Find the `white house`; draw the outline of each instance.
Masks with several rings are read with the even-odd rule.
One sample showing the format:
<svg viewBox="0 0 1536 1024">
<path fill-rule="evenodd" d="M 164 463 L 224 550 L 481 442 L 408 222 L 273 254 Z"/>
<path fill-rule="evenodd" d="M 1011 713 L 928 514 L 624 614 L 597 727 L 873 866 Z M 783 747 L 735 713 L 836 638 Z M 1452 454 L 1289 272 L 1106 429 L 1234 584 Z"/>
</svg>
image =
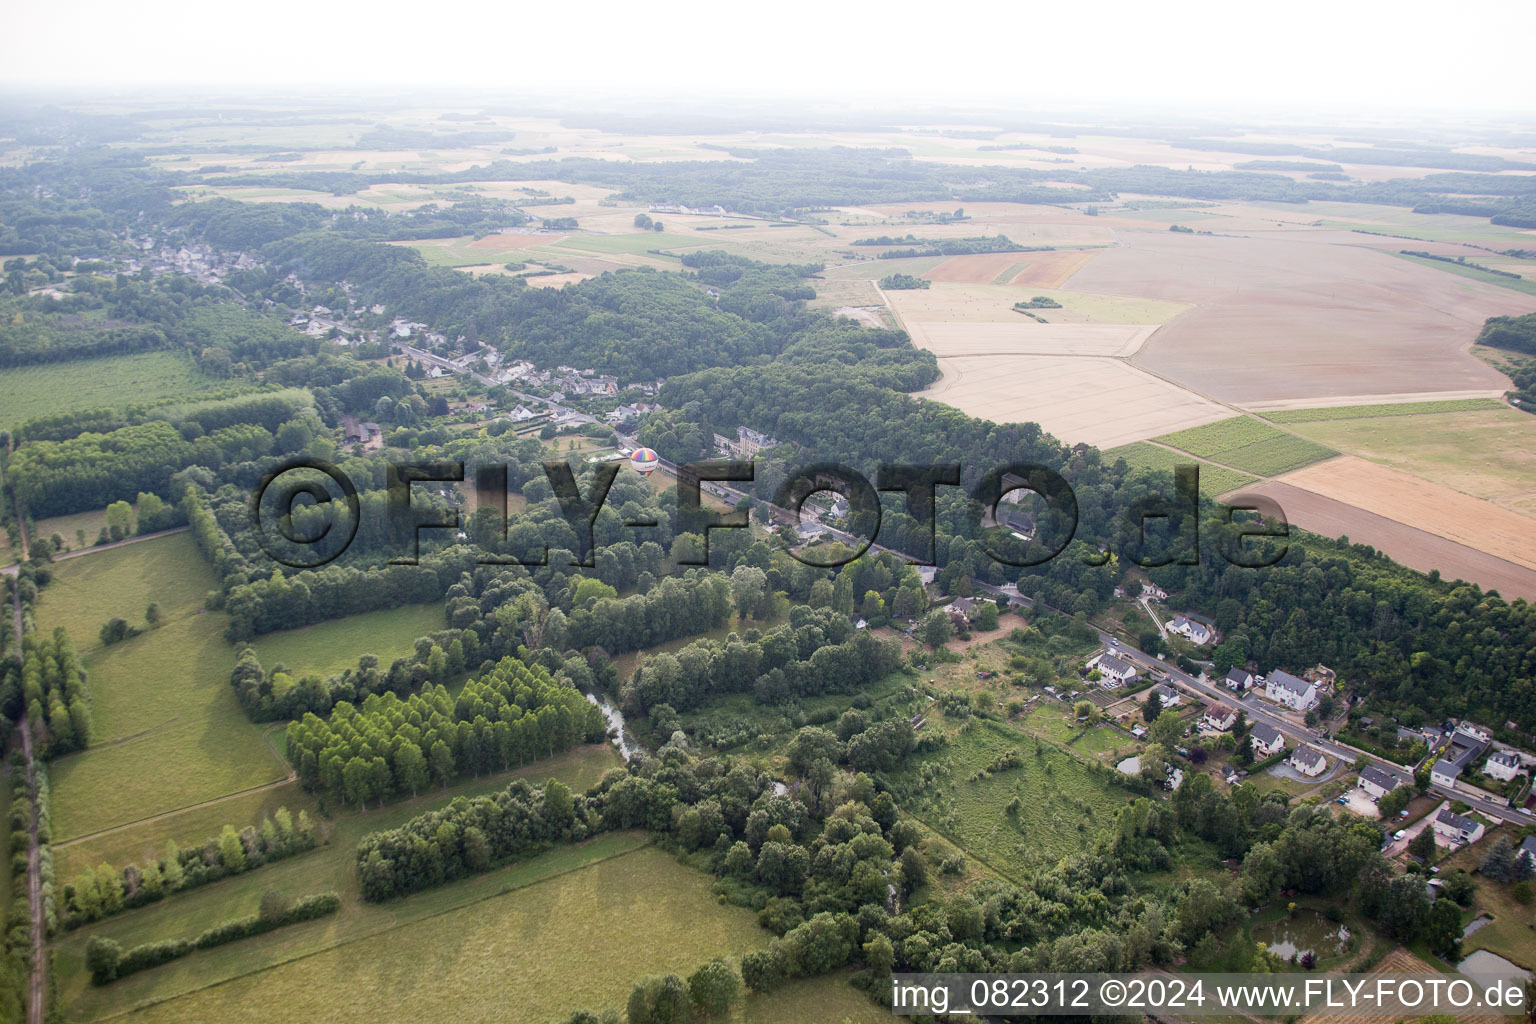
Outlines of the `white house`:
<svg viewBox="0 0 1536 1024">
<path fill-rule="evenodd" d="M 800 541 L 807 542 L 819 538 L 828 532 L 827 527 L 813 520 L 806 520 L 799 523 L 795 528 L 795 534 Z"/>
<path fill-rule="evenodd" d="M 1224 682 L 1228 689 L 1234 692 L 1241 693 L 1251 688 L 1254 684 L 1253 674 L 1244 669 L 1234 667 L 1228 670 L 1224 678 Z"/>
<path fill-rule="evenodd" d="M 1368 793 L 1373 800 L 1378 800 L 1383 796 L 1395 790 L 1402 782 L 1397 777 L 1373 765 L 1362 768 L 1358 782 L 1358 787 Z"/>
<path fill-rule="evenodd" d="M 523 405 L 519 404 L 508 414 L 508 418 L 516 422 L 522 422 L 536 418 L 537 414 Z"/>
<path fill-rule="evenodd" d="M 1179 615 L 1168 624 L 1168 631 L 1184 636 L 1192 642 L 1198 645 L 1203 645 L 1208 643 L 1215 637 L 1212 629 L 1204 623 Z"/>
<path fill-rule="evenodd" d="M 1431 779 L 1434 784 L 1453 789 L 1461 772 L 1460 766 L 1442 758 L 1435 762 L 1431 770 Z"/>
<path fill-rule="evenodd" d="M 1181 692 L 1167 684 L 1160 684 L 1156 687 L 1163 709 L 1177 706 L 1181 703 L 1182 697 Z"/>
<path fill-rule="evenodd" d="M 1448 809 L 1442 809 L 1436 816 L 1433 823 L 1434 831 L 1453 843 L 1468 843 L 1475 842 L 1483 836 L 1485 829 L 1483 824 L 1469 817 L 1457 814 Z"/>
<path fill-rule="evenodd" d="M 1122 683 L 1137 676 L 1137 670 L 1131 665 L 1108 653 L 1102 653 L 1092 665 L 1111 683 Z"/>
<path fill-rule="evenodd" d="M 1485 774 L 1501 781 L 1510 781 L 1523 771 L 1523 766 L 1521 760 L 1517 754 L 1507 751 L 1497 751 L 1487 758 L 1484 768 Z"/>
<path fill-rule="evenodd" d="M 1285 748 L 1284 735 L 1276 728 L 1266 723 L 1255 723 L 1250 732 L 1250 742 L 1254 755 L 1260 759 L 1275 755 Z"/>
<path fill-rule="evenodd" d="M 1303 745 L 1293 752 L 1289 760 L 1290 765 L 1303 775 L 1310 778 L 1321 774 L 1327 768 L 1327 762 L 1323 753 L 1315 748 Z"/>
<path fill-rule="evenodd" d="M 1225 731 L 1232 728 L 1236 720 L 1236 714 L 1233 709 L 1222 703 L 1216 703 L 1206 709 L 1201 720 L 1201 727 L 1217 731 Z"/>
<path fill-rule="evenodd" d="M 1165 600 L 1168 595 L 1163 589 L 1152 583 L 1148 582 L 1143 582 L 1141 586 L 1141 596 L 1149 599 L 1158 600 Z"/>
<path fill-rule="evenodd" d="M 1295 710 L 1304 711 L 1314 706 L 1317 702 L 1316 685 L 1282 670 L 1276 670 L 1271 672 L 1266 681 L 1266 695 L 1269 699 L 1285 705 Z"/>
<path fill-rule="evenodd" d="M 1455 734 L 1473 738 L 1485 745 L 1491 741 L 1491 734 L 1489 730 L 1470 721 L 1464 720 L 1458 724 Z"/>
</svg>

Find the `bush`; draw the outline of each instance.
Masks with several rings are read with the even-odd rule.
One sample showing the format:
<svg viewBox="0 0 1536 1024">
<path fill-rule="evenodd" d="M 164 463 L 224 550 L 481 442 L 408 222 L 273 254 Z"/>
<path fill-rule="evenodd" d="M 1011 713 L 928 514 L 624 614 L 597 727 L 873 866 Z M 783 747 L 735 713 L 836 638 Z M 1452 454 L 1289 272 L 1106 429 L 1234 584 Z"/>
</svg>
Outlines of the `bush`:
<svg viewBox="0 0 1536 1024">
<path fill-rule="evenodd" d="M 1536 899 L 1536 895 L 1530 882 L 1526 881 L 1522 881 L 1515 885 L 1512 892 L 1514 899 L 1520 904 L 1524 906 L 1530 906 Z"/>
</svg>

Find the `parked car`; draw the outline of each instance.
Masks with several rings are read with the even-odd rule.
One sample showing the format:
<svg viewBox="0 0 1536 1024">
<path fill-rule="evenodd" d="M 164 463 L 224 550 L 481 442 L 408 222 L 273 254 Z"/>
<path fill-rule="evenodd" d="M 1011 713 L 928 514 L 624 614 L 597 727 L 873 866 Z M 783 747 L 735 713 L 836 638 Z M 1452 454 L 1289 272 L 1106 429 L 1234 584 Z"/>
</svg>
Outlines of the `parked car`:
<svg viewBox="0 0 1536 1024">
<path fill-rule="evenodd" d="M 1335 803 L 1342 805 L 1347 805 L 1349 801 L 1347 796 L 1341 796 L 1336 799 Z"/>
<path fill-rule="evenodd" d="M 1406 836 L 1406 830 L 1398 830 L 1393 836 L 1394 841 L 1402 841 Z"/>
</svg>

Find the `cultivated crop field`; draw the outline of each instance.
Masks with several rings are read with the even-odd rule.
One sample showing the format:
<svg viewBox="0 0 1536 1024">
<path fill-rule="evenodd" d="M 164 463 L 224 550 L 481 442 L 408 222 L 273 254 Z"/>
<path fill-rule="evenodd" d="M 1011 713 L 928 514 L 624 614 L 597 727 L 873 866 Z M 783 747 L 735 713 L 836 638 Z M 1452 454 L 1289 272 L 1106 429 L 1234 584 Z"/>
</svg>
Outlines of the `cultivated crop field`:
<svg viewBox="0 0 1536 1024">
<path fill-rule="evenodd" d="M 1104 777 L 1094 775 L 1084 763 L 1051 744 L 1029 738 L 1005 726 L 974 721 L 942 748 L 911 759 L 899 775 L 914 791 L 913 812 L 930 826 L 1004 875 L 1032 864 L 1050 863 L 1075 849 L 1109 822 L 1114 809 L 1126 798 L 1126 792 Z M 1020 759 L 1017 767 L 991 771 L 999 757 L 1012 751 Z M 1010 816 L 1005 809 L 1018 796 L 1020 809 Z M 925 768 L 933 783 L 923 785 Z"/>
<path fill-rule="evenodd" d="M 125 355 L 0 369 L 0 393 L 5 396 L 4 410 L 0 414 L 0 427 L 13 427 L 36 417 L 93 408 L 119 406 L 125 402 L 148 403 L 190 396 L 219 384 L 201 373 L 186 354 L 167 351 L 153 351 Z"/>
<path fill-rule="evenodd" d="M 1118 458 L 1124 458 L 1129 466 L 1150 470 L 1171 472 L 1179 465 L 1197 464 L 1200 475 L 1200 487 L 1202 495 L 1213 498 L 1255 482 L 1255 477 L 1211 463 L 1197 463 L 1180 452 L 1148 442 L 1136 442 L 1107 450 L 1103 454 L 1103 461 L 1112 465 Z"/>
<path fill-rule="evenodd" d="M 990 323 L 914 322 L 909 320 L 906 325 L 916 346 L 930 350 L 940 357 L 967 356 L 1000 356 L 1013 354 L 1125 356 L 1134 353 L 1155 330 L 1156 326 L 1058 323 L 1040 324 L 1015 314 L 1015 322 Z"/>
<path fill-rule="evenodd" d="M 1496 410 L 1509 408 L 1502 400 L 1491 398 L 1468 398 L 1436 401 L 1386 404 L 1333 406 L 1310 409 L 1283 409 L 1263 413 L 1264 418 L 1277 423 L 1305 423 L 1330 420 L 1374 418 L 1397 416 L 1412 416 L 1439 413 Z"/>
<path fill-rule="evenodd" d="M 1028 319 L 1011 308 L 1015 302 L 1043 294 L 1063 304 L 1060 308 L 1034 310 L 1052 324 L 1162 325 L 1189 307 L 1183 304 L 1116 294 L 1104 294 L 1045 287 L 1020 287 L 1015 285 L 938 282 L 926 290 L 885 291 L 886 298 L 904 322 L 931 323 L 962 322 L 1028 323 Z M 865 277 L 876 278 L 897 270 L 905 273 L 922 274 L 919 270 L 894 266 L 910 261 L 892 260 L 840 269 L 834 273 L 858 269 Z"/>
<path fill-rule="evenodd" d="M 1503 390 L 1505 378 L 1465 352 L 1487 316 L 1536 310 L 1532 297 L 1435 271 L 1371 249 L 1310 240 L 1302 230 L 1284 237 L 1226 237 L 1123 231 L 1124 247 L 1104 251 L 1072 278 L 1074 289 L 1193 303 L 1197 306 L 1156 334 L 1136 358 L 1138 364 L 1202 393 L 1240 404 L 1349 395 L 1372 396 Z"/>
<path fill-rule="evenodd" d="M 1159 442 L 1258 476 L 1276 475 L 1337 454 L 1334 450 L 1284 432 L 1251 417 L 1238 417 L 1157 437 Z"/>
</svg>

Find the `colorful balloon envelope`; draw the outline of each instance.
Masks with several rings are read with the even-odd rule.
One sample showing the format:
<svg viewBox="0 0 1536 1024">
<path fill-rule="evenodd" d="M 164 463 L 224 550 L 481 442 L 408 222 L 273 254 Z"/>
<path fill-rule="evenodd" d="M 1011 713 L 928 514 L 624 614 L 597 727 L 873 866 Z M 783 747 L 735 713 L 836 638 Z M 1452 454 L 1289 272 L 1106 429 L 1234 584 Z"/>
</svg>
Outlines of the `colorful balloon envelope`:
<svg viewBox="0 0 1536 1024">
<path fill-rule="evenodd" d="M 643 476 L 648 476 L 659 466 L 659 457 L 655 451 L 649 448 L 643 447 L 635 451 L 630 458 L 630 465 Z"/>
</svg>

